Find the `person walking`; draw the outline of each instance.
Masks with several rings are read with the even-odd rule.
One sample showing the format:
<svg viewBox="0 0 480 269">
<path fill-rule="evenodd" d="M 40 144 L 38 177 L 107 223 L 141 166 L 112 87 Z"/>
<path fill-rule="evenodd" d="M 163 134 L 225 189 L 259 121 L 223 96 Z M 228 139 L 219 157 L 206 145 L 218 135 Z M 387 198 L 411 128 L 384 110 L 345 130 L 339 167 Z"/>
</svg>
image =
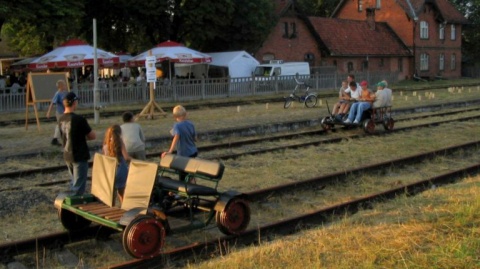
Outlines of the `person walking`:
<svg viewBox="0 0 480 269">
<path fill-rule="evenodd" d="M 128 111 L 122 114 L 122 119 L 124 123 L 120 126 L 122 133 L 122 139 L 125 145 L 127 152 L 133 159 L 146 160 L 145 143 L 145 137 L 141 127 L 138 123 L 134 122 L 134 116 L 132 112 Z"/>
<path fill-rule="evenodd" d="M 87 179 L 88 167 L 88 161 L 90 158 L 90 152 L 87 144 L 87 140 L 92 140 L 96 139 L 96 134 L 89 125 L 86 119 L 82 116 L 74 113 L 78 104 L 78 98 L 74 92 L 69 92 L 63 99 L 63 104 L 65 108 L 64 114 L 59 118 L 59 127 L 62 140 L 63 154 L 71 179 L 71 183 L 70 190 L 76 195 L 81 195 L 85 192 Z"/>
<path fill-rule="evenodd" d="M 66 80 L 58 80 L 56 83 L 57 90 L 52 99 L 47 112 L 46 115 L 47 119 L 51 118 L 50 117 L 51 111 L 54 105 L 56 106 L 55 114 L 57 122 L 55 129 L 53 138 L 51 142 L 52 145 L 61 145 L 59 141 L 60 137 L 60 132 L 58 122 L 59 124 L 59 119 L 64 112 L 65 108 L 63 104 L 63 99 L 68 92 L 67 89 L 67 85 L 65 81 Z"/>
</svg>

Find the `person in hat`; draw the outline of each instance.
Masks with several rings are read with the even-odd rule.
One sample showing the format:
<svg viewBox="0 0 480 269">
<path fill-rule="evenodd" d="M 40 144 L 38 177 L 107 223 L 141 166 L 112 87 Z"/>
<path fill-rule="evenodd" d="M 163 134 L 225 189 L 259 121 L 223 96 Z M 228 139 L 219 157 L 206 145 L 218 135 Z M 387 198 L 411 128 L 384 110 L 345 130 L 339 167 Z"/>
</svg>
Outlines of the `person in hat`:
<svg viewBox="0 0 480 269">
<path fill-rule="evenodd" d="M 373 108 L 378 108 L 387 106 L 389 102 L 389 98 L 388 93 L 389 92 L 385 91 L 386 85 L 386 83 L 382 81 L 376 84 L 377 88 L 377 90 L 375 94 L 375 100 L 373 104 Z"/>
<path fill-rule="evenodd" d="M 360 94 L 359 102 L 352 104 L 348 117 L 344 122 L 346 124 L 359 124 L 361 120 L 362 115 L 364 111 L 370 109 L 374 100 L 375 100 L 375 96 L 368 88 L 368 82 L 364 80 L 360 83 L 361 89 L 362 87 Z"/>
<path fill-rule="evenodd" d="M 87 140 L 92 140 L 96 139 L 96 134 L 89 125 L 87 121 L 84 117 L 74 113 L 78 104 L 79 99 L 74 92 L 69 92 L 63 99 L 63 103 L 65 107 L 64 113 L 59 120 L 59 126 L 62 140 L 63 154 L 71 179 L 71 185 L 70 190 L 76 194 L 74 195 L 81 195 L 85 192 L 87 179 L 88 167 L 88 161 L 90 158 L 90 152 L 87 144 Z"/>
</svg>

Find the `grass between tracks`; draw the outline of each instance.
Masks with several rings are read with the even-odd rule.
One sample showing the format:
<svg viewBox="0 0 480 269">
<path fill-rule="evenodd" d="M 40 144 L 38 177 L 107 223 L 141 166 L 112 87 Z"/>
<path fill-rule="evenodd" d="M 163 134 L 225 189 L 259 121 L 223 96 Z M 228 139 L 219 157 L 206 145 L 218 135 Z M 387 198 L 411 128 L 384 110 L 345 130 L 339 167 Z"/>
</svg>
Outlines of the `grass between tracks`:
<svg viewBox="0 0 480 269">
<path fill-rule="evenodd" d="M 456 184 L 444 186 L 427 191 L 412 197 L 401 197 L 386 203 L 376 204 L 373 210 L 365 210 L 327 226 L 303 231 L 288 237 L 283 237 L 252 247 L 238 250 L 233 247 L 218 246 L 225 251 L 219 258 L 201 263 L 188 265 L 187 268 L 226 268 L 231 269 L 242 268 L 480 268 L 480 192 L 480 176 L 467 178 Z"/>
</svg>

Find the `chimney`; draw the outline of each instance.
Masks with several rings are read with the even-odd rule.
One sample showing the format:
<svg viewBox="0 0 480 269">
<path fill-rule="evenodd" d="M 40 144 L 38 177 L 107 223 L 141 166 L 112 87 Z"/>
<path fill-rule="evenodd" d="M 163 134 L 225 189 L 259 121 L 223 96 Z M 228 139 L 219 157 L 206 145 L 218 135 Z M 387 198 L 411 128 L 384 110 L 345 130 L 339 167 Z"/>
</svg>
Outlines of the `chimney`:
<svg viewBox="0 0 480 269">
<path fill-rule="evenodd" d="M 366 11 L 366 19 L 367 23 L 369 26 L 371 30 L 375 30 L 375 24 L 376 26 L 375 19 L 375 8 L 367 8 Z"/>
</svg>

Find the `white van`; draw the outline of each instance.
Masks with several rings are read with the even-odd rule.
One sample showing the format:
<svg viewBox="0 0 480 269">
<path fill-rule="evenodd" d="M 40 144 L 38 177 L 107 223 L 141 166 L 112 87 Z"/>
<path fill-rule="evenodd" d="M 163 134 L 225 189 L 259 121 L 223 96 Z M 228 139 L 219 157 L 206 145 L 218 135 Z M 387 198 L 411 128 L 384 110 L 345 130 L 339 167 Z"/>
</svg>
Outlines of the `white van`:
<svg viewBox="0 0 480 269">
<path fill-rule="evenodd" d="M 257 77 L 263 77 L 284 76 L 305 75 L 310 75 L 310 68 L 308 62 L 284 62 L 281 60 L 271 60 L 270 63 L 258 65 L 255 70 L 254 75 Z"/>
</svg>

